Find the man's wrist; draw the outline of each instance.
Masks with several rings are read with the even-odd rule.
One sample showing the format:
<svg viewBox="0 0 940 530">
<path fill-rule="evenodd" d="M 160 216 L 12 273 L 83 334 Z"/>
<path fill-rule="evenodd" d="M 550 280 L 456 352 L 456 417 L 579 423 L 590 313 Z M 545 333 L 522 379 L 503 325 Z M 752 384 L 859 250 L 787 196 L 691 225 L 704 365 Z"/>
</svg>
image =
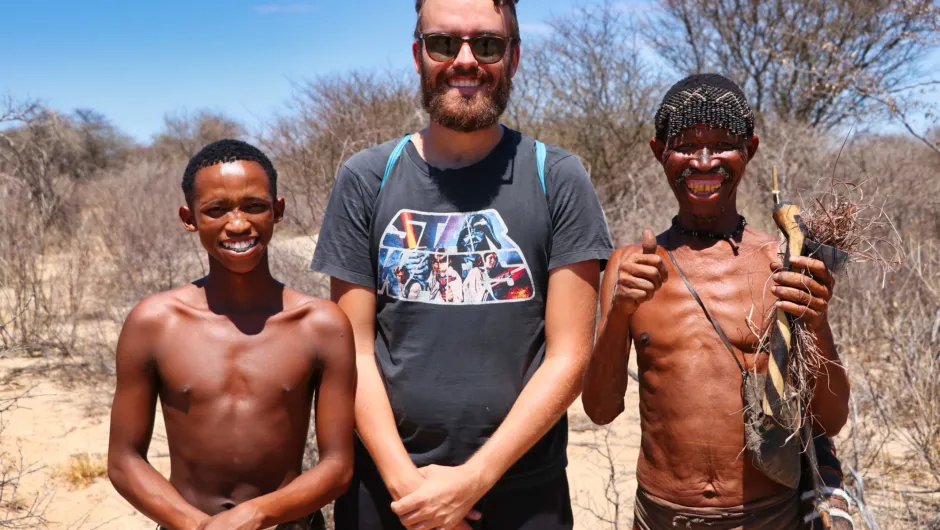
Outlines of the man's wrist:
<svg viewBox="0 0 940 530">
<path fill-rule="evenodd" d="M 817 342 L 825 337 L 830 333 L 830 329 L 827 317 L 828 316 L 824 315 L 817 320 L 813 322 L 808 326 L 809 330 L 813 334 L 815 339 Z"/>
<path fill-rule="evenodd" d="M 467 480 L 472 484 L 475 491 L 481 496 L 493 488 L 504 472 L 498 469 L 498 467 L 487 462 L 485 457 L 482 453 L 478 453 L 464 464 L 458 467 L 466 471 Z"/>
<path fill-rule="evenodd" d="M 212 518 L 205 514 L 201 514 L 198 516 L 190 516 L 186 518 L 186 523 L 178 527 L 184 530 L 197 530 L 200 526 L 204 522 Z"/>
<path fill-rule="evenodd" d="M 267 496 L 263 496 L 244 502 L 236 507 L 249 513 L 252 521 L 256 523 L 259 528 L 265 528 L 279 523 L 280 513 L 275 513 L 274 504 Z"/>
<path fill-rule="evenodd" d="M 406 496 L 415 490 L 420 485 L 424 478 L 415 466 L 411 465 L 410 469 L 404 466 L 389 475 L 386 481 L 386 486 L 394 500 L 398 500 Z"/>
<path fill-rule="evenodd" d="M 623 324 L 627 322 L 638 307 L 638 306 L 629 301 L 622 301 L 618 303 L 614 301 L 611 301 L 611 306 L 607 316 L 607 322 L 617 322 Z"/>
</svg>

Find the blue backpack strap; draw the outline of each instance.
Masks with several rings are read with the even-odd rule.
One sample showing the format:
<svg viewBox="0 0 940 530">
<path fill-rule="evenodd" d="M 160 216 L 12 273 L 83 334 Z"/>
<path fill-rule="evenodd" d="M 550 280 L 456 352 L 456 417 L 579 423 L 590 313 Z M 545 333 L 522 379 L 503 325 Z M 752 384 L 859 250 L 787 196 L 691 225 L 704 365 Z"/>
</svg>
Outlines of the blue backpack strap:
<svg viewBox="0 0 940 530">
<path fill-rule="evenodd" d="M 545 180 L 545 171 L 546 147 L 543 142 L 536 140 L 535 143 L 537 168 L 541 186 L 547 198 L 547 190 Z"/>
<path fill-rule="evenodd" d="M 389 157 L 382 180 L 380 184 L 380 190 L 383 188 L 395 163 L 400 157 L 412 135 L 406 133 L 395 147 Z"/>
</svg>

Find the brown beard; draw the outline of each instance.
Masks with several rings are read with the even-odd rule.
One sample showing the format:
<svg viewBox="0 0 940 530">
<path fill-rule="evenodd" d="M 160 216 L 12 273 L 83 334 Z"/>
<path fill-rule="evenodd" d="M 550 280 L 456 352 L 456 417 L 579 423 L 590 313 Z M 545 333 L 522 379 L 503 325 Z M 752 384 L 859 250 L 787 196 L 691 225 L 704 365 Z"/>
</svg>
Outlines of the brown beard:
<svg viewBox="0 0 940 530">
<path fill-rule="evenodd" d="M 424 61 L 421 61 L 421 86 L 423 107 L 428 113 L 432 121 L 446 128 L 464 133 L 477 131 L 496 124 L 507 107 L 512 86 L 511 79 L 508 74 L 508 68 L 504 70 L 492 91 L 480 91 L 469 99 L 459 97 L 457 102 L 445 97 L 449 87 L 447 83 L 448 76 L 446 71 L 439 74 L 433 86 Z M 481 81 L 485 85 L 490 83 L 492 77 L 485 71 L 455 71 L 454 75 L 482 75 Z"/>
</svg>

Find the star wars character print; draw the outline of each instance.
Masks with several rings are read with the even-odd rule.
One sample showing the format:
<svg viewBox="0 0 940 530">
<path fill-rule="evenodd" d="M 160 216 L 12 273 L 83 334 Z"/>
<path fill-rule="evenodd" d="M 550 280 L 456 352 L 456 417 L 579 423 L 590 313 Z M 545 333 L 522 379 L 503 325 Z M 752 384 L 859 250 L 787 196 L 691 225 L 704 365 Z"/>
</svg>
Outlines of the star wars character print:
<svg viewBox="0 0 940 530">
<path fill-rule="evenodd" d="M 491 209 L 470 213 L 430 213 L 402 209 L 392 219 L 382 235 L 378 258 L 378 293 L 402 300 L 436 304 L 456 304 L 473 305 L 525 301 L 534 297 L 532 277 L 524 256 L 508 234 L 508 229 L 498 211 Z"/>
</svg>

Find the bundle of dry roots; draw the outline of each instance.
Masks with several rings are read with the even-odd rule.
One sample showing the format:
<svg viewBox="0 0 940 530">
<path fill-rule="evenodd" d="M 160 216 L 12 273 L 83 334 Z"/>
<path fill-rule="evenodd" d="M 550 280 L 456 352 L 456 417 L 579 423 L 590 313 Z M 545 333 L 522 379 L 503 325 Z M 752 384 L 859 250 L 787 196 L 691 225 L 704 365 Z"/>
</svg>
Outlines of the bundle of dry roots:
<svg viewBox="0 0 940 530">
<path fill-rule="evenodd" d="M 824 192 L 808 200 L 801 194 L 801 212 L 804 234 L 807 239 L 847 252 L 849 262 L 874 264 L 883 270 L 883 276 L 900 265 L 900 238 L 882 207 L 866 197 L 862 186 L 852 183 L 830 180 Z M 805 404 L 811 399 L 815 380 L 828 369 L 828 362 L 819 351 L 814 333 L 797 318 L 793 331 L 794 335 L 788 369 L 789 385 L 798 399 Z M 762 345 L 769 349 L 770 331 L 762 339 Z"/>
<path fill-rule="evenodd" d="M 871 263 L 881 267 L 885 273 L 900 265 L 900 238 L 882 207 L 866 197 L 862 185 L 829 179 L 827 190 L 820 195 L 807 201 L 801 194 L 803 227 L 806 238 L 841 250 L 849 254 L 851 261 Z"/>
</svg>

